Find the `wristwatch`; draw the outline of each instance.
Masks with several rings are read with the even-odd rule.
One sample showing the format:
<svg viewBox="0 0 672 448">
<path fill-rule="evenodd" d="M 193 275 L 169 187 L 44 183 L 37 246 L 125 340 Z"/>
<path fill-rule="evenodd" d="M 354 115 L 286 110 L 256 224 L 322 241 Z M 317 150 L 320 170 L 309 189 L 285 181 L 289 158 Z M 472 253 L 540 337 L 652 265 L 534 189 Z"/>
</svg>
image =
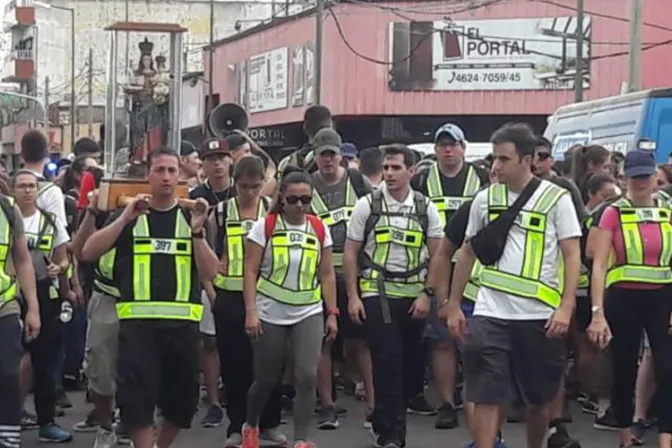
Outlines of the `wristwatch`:
<svg viewBox="0 0 672 448">
<path fill-rule="evenodd" d="M 430 298 L 434 298 L 436 294 L 435 288 L 431 287 L 425 287 L 422 292 Z"/>
<path fill-rule="evenodd" d="M 203 239 L 205 235 L 204 236 L 204 232 L 202 229 L 197 232 L 192 232 L 192 238 L 197 239 Z"/>
<path fill-rule="evenodd" d="M 591 312 L 594 314 L 599 314 L 603 313 L 603 308 L 600 306 L 593 305 L 591 308 Z"/>
</svg>

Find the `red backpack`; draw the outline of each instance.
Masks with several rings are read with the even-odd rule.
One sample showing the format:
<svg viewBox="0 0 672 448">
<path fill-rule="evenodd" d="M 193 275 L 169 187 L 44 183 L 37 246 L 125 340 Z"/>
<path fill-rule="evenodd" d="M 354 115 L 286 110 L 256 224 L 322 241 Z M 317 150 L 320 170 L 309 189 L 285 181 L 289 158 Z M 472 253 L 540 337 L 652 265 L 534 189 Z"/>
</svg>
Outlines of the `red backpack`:
<svg viewBox="0 0 672 448">
<path fill-rule="evenodd" d="M 315 215 L 307 214 L 306 218 L 310 223 L 314 230 L 318 238 L 321 247 L 323 246 L 325 238 L 326 230 L 322 221 Z M 278 214 L 274 213 L 268 213 L 265 218 L 265 236 L 268 241 L 271 238 L 277 222 Z"/>
</svg>

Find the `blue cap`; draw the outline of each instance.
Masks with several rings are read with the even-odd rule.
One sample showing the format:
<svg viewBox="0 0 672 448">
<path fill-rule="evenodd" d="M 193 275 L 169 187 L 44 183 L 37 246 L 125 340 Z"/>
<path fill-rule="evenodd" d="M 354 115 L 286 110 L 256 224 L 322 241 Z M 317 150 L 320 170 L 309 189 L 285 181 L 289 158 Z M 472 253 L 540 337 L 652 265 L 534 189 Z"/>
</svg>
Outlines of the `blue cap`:
<svg viewBox="0 0 672 448">
<path fill-rule="evenodd" d="M 458 126 L 454 124 L 450 123 L 446 123 L 437 130 L 435 134 L 435 140 L 434 138 L 435 144 L 443 134 L 446 134 L 453 138 L 457 142 L 461 142 L 465 141 L 465 136 L 463 130 Z"/>
<path fill-rule="evenodd" d="M 355 144 L 351 143 L 343 143 L 341 147 L 341 152 L 343 156 L 343 157 L 353 159 L 357 157 L 358 155 L 358 150 Z"/>
<path fill-rule="evenodd" d="M 652 176 L 656 171 L 656 165 L 653 152 L 641 150 L 634 150 L 627 153 L 624 162 L 624 173 L 626 177 L 630 178 L 644 176 Z"/>
</svg>

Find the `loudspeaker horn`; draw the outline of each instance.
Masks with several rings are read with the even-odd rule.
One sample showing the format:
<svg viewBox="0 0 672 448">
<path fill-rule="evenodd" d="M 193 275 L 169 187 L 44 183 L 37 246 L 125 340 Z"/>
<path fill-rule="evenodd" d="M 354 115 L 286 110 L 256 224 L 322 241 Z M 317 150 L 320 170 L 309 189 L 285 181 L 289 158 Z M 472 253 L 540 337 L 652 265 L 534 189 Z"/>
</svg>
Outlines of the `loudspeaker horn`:
<svg viewBox="0 0 672 448">
<path fill-rule="evenodd" d="M 249 119 L 246 111 L 240 105 L 233 103 L 224 103 L 217 106 L 210 114 L 208 121 L 208 126 L 212 135 L 216 137 L 225 137 L 235 130 L 246 131 L 249 123 Z"/>
</svg>

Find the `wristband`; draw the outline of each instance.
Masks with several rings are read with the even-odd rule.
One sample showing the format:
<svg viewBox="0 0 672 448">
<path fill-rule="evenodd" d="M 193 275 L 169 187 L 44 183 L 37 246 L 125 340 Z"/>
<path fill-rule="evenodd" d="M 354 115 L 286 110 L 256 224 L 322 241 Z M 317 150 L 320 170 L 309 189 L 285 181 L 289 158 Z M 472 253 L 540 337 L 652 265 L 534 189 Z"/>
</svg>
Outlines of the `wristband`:
<svg viewBox="0 0 672 448">
<path fill-rule="evenodd" d="M 329 316 L 333 316 L 331 315 L 338 317 L 340 316 L 340 310 L 336 307 L 333 308 L 327 311 L 327 315 Z"/>
<path fill-rule="evenodd" d="M 197 239 L 203 239 L 205 235 L 204 236 L 204 232 L 202 229 L 197 232 L 192 232 L 192 238 Z"/>
</svg>

